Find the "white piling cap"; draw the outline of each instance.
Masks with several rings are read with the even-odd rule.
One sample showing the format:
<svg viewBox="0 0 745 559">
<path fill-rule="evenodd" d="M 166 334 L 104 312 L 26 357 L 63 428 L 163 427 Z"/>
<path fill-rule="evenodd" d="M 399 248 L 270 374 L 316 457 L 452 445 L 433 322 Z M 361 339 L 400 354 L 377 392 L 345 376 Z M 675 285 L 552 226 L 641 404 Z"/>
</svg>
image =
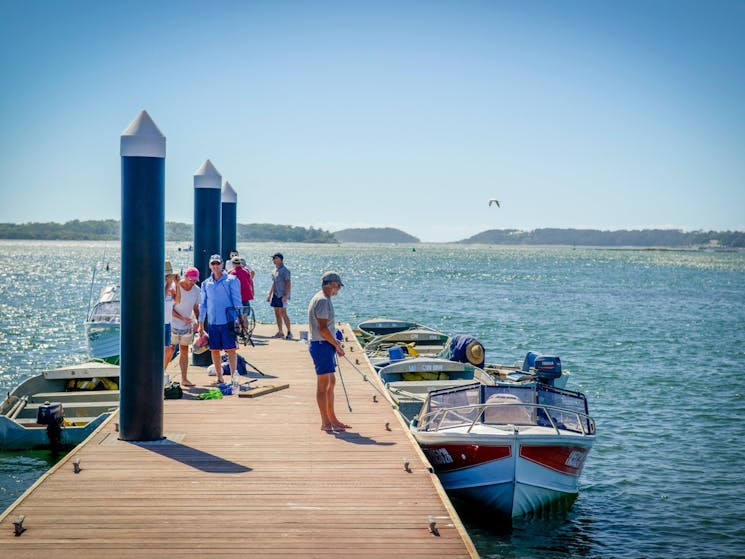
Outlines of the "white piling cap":
<svg viewBox="0 0 745 559">
<path fill-rule="evenodd" d="M 207 159 L 197 171 L 194 175 L 194 188 L 212 188 L 221 189 L 222 177 L 209 159 Z"/>
<path fill-rule="evenodd" d="M 120 142 L 120 156 L 139 157 L 165 158 L 166 154 L 166 138 L 162 133 L 146 111 L 142 110 L 139 114 L 130 124 L 121 135 Z"/>
<path fill-rule="evenodd" d="M 222 203 L 237 203 L 237 194 L 235 190 L 229 182 L 225 181 L 222 191 L 221 200 Z"/>
</svg>

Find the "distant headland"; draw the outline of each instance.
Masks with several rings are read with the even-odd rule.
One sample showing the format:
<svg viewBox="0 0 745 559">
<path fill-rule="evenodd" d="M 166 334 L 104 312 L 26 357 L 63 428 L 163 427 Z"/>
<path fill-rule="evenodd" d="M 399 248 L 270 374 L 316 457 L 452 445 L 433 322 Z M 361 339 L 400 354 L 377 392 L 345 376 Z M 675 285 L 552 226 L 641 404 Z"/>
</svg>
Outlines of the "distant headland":
<svg viewBox="0 0 745 559">
<path fill-rule="evenodd" d="M 120 220 L 92 220 L 84 221 L 74 220 L 63 223 L 26 223 L 22 224 L 0 223 L 0 239 L 41 240 L 120 240 Z M 267 241 L 318 243 L 337 243 L 336 238 L 330 232 L 320 229 L 299 227 L 288 225 L 258 224 L 237 224 L 237 240 L 243 242 L 258 242 Z M 193 241 L 193 224 L 174 222 L 166 222 L 166 241 Z"/>
<path fill-rule="evenodd" d="M 512 229 L 497 229 L 485 231 L 463 240 L 452 242 L 462 244 L 572 246 L 690 248 L 735 249 L 745 248 L 745 231 L 694 231 L 686 232 L 676 229 L 653 229 L 605 231 L 590 229 L 577 229 L 543 228 L 527 231 Z M 333 233 L 319 228 L 268 224 L 237 224 L 237 240 L 241 242 L 353 243 L 420 243 L 420 239 L 403 231 L 393 228 L 360 228 L 339 230 Z M 37 240 L 118 240 L 120 236 L 120 222 L 116 220 L 75 220 L 64 223 L 0 223 L 0 239 Z M 166 240 L 186 242 L 193 240 L 193 225 L 176 222 L 166 222 Z"/>
<path fill-rule="evenodd" d="M 333 234 L 338 241 L 344 243 L 419 243 L 420 239 L 398 229 L 392 228 L 355 228 L 351 229 L 346 229 L 334 232 Z"/>
</svg>

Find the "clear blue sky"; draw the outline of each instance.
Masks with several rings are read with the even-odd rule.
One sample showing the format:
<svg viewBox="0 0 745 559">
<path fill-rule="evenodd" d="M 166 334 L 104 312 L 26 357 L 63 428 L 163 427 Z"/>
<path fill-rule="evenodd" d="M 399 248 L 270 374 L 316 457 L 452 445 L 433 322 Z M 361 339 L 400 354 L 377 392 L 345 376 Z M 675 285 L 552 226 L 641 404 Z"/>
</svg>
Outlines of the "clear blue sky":
<svg viewBox="0 0 745 559">
<path fill-rule="evenodd" d="M 396 226 L 426 241 L 454 241 L 491 228 L 585 227 L 608 230 L 628 228 L 745 229 L 745 0 L 524 1 L 174 1 L 79 2 L 3 0 L 0 24 L 0 223 L 120 218 L 119 136 L 141 109 L 146 109 L 167 137 L 166 220 L 193 222 L 193 174 L 208 157 L 238 192 L 238 221 L 322 227 L 333 231 L 349 227 Z M 488 207 L 490 197 L 500 198 L 503 208 Z"/>
</svg>

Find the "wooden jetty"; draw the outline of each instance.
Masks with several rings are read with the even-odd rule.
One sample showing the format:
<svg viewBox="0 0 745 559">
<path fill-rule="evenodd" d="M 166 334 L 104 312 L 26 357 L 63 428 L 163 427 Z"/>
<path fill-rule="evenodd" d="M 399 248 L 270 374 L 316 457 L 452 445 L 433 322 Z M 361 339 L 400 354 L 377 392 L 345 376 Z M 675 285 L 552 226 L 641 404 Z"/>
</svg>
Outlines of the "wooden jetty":
<svg viewBox="0 0 745 559">
<path fill-rule="evenodd" d="M 322 431 L 315 401 L 315 377 L 305 343 L 271 338 L 276 327 L 258 324 L 254 338 L 256 347 L 241 348 L 240 354 L 268 376 L 250 375 L 258 386 L 290 384 L 288 388 L 252 398 L 232 397 L 216 400 L 199 400 L 192 397 L 213 382 L 204 368 L 190 367 L 190 379 L 197 384 L 183 399 L 165 401 L 163 441 L 144 443 L 122 442 L 116 437 L 117 414 L 49 471 L 0 516 L 0 556 L 17 559 L 42 557 L 111 559 L 139 557 L 252 557 L 350 558 L 399 556 L 411 558 L 477 557 L 475 548 L 425 459 L 403 422 L 389 405 L 367 381 L 342 359 L 341 369 L 353 412 L 349 413 L 340 381 L 336 389 L 337 415 L 353 427 L 345 433 L 329 434 Z M 348 358 L 375 379 L 348 325 L 343 325 Z M 22 515 L 24 531 L 17 537 L 14 524 Z M 178 366 L 174 362 L 168 367 L 173 379 L 179 379 Z"/>
</svg>

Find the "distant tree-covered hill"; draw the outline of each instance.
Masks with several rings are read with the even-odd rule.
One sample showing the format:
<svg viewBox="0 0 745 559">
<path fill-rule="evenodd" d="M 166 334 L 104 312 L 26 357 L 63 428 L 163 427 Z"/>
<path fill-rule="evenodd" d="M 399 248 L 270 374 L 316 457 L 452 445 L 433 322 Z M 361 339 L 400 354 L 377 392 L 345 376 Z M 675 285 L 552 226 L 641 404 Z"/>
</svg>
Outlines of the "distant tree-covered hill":
<svg viewBox="0 0 745 559">
<path fill-rule="evenodd" d="M 74 220 L 63 223 L 0 223 L 0 239 L 61 240 L 118 240 L 120 236 L 120 220 L 98 220 L 84 221 Z M 237 224 L 237 240 L 243 242 L 278 241 L 283 242 L 335 243 L 336 239 L 332 233 L 321 229 L 299 227 L 287 225 L 255 224 Z M 166 222 L 166 241 L 193 241 L 193 225 L 175 222 Z"/>
<path fill-rule="evenodd" d="M 392 228 L 355 228 L 338 231 L 333 233 L 336 238 L 339 242 L 354 242 L 363 243 L 367 242 L 374 243 L 420 243 L 419 239 L 398 229 Z"/>
<path fill-rule="evenodd" d="M 745 232 L 733 231 L 718 232 L 714 231 L 705 231 L 684 232 L 680 230 L 668 229 L 630 230 L 605 231 L 585 229 L 566 229 L 544 228 L 530 231 L 522 231 L 513 229 L 493 230 L 485 231 L 459 242 L 465 243 L 524 245 L 566 245 L 623 247 L 685 247 L 700 246 L 745 247 Z"/>
</svg>

